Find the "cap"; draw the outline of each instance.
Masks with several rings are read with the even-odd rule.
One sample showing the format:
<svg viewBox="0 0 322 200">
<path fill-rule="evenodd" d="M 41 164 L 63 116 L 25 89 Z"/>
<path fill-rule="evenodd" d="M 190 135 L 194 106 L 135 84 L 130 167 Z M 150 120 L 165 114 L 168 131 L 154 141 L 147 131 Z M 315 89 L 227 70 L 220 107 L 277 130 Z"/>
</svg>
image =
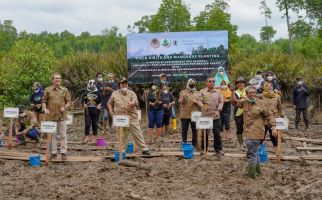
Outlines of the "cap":
<svg viewBox="0 0 322 200">
<path fill-rule="evenodd" d="M 119 82 L 120 83 L 124 83 L 124 82 L 128 83 L 128 82 L 127 78 L 123 77 L 122 77 Z"/>
<path fill-rule="evenodd" d="M 160 77 L 166 76 L 166 74 L 162 73 L 161 72 Z"/>
<path fill-rule="evenodd" d="M 22 114 L 25 109 L 25 106 L 23 105 L 19 105 L 18 109 L 19 107 L 19 115 L 21 112 Z"/>
<path fill-rule="evenodd" d="M 238 82 L 242 82 L 246 83 L 245 79 L 243 78 L 245 77 L 239 76 L 235 82 L 236 85 Z"/>
<path fill-rule="evenodd" d="M 110 78 L 114 78 L 116 76 L 112 73 L 108 73 L 107 77 Z"/>
<path fill-rule="evenodd" d="M 304 79 L 300 76 L 297 76 L 296 78 L 296 82 L 297 81 Z"/>
</svg>

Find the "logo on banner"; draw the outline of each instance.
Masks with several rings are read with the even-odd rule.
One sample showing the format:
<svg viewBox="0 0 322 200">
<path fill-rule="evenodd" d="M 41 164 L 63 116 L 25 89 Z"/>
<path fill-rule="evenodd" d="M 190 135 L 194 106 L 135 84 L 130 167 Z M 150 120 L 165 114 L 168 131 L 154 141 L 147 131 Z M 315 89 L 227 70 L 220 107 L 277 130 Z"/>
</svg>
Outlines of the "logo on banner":
<svg viewBox="0 0 322 200">
<path fill-rule="evenodd" d="M 155 38 L 151 40 L 151 46 L 154 48 L 158 48 L 160 45 L 160 43 L 158 39 Z"/>
<path fill-rule="evenodd" d="M 162 39 L 161 41 L 161 45 L 168 48 L 171 46 L 171 41 L 165 38 L 166 39 Z"/>
</svg>

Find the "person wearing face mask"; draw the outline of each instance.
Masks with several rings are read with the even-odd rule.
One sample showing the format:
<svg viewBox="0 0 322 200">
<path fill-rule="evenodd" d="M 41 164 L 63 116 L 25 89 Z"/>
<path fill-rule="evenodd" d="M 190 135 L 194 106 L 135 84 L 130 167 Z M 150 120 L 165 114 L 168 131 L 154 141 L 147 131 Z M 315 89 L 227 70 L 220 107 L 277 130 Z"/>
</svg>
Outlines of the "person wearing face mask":
<svg viewBox="0 0 322 200">
<path fill-rule="evenodd" d="M 243 114 L 243 109 L 236 106 L 234 106 L 234 112 L 233 110 L 234 116 L 234 122 L 235 120 L 237 138 L 239 143 L 239 147 L 242 148 L 244 147 L 243 136 L 243 131 L 244 131 L 243 127 L 244 123 Z M 246 98 L 246 93 L 245 86 L 246 88 L 246 83 L 245 79 L 241 76 L 239 76 L 235 82 L 236 87 L 237 85 L 237 91 L 236 89 L 233 96 L 238 100 L 241 99 Z"/>
<path fill-rule="evenodd" d="M 148 107 L 148 128 L 147 133 L 149 137 L 149 142 L 153 142 L 153 130 L 155 126 L 156 128 L 156 140 L 159 141 L 162 129 L 162 123 L 164 114 L 163 105 L 161 97 L 161 92 L 162 94 L 158 80 L 154 80 L 150 86 L 150 88 L 147 95 Z"/>
<path fill-rule="evenodd" d="M 35 115 L 33 112 L 26 110 L 24 106 L 19 106 L 19 116 L 16 120 L 14 124 L 14 130 L 18 139 L 19 139 L 21 145 L 22 144 L 26 144 L 25 137 L 25 136 L 31 139 L 31 140 L 35 140 L 38 143 L 40 143 L 40 133 L 38 129 L 37 128 L 37 120 Z"/>
<path fill-rule="evenodd" d="M 266 81 L 268 82 L 272 82 L 273 86 L 273 91 L 276 93 L 280 93 L 280 85 L 277 83 L 275 75 L 272 71 L 268 71 L 266 74 Z M 259 90 L 258 88 L 258 93 L 262 93 L 263 91 L 263 87 L 265 80 L 264 83 L 263 81 Z"/>
<path fill-rule="evenodd" d="M 264 91 L 262 94 L 258 95 L 258 97 L 263 98 L 266 102 L 266 106 L 272 113 L 275 119 L 280 117 L 284 118 L 285 116 L 285 114 L 282 107 L 281 99 L 279 95 L 273 91 L 273 86 L 272 82 L 265 82 L 263 87 Z M 263 139 L 264 140 L 268 132 L 274 148 L 276 151 L 276 149 L 278 142 L 277 137 L 275 137 L 273 136 L 271 127 L 268 125 L 268 121 L 265 125 L 265 135 Z"/>
<path fill-rule="evenodd" d="M 224 132 L 223 137 L 224 138 L 230 139 L 231 138 L 229 134 L 230 126 L 231 105 L 231 100 L 232 92 L 229 88 L 226 82 L 226 81 L 223 80 L 221 83 L 220 90 L 223 96 L 224 102 L 223 108 L 220 114 L 221 126 L 221 131 Z"/>
<path fill-rule="evenodd" d="M 104 90 L 103 92 L 105 81 L 104 82 L 104 77 L 103 73 L 99 72 L 98 72 L 95 77 L 96 77 L 96 85 L 97 89 L 101 92 L 102 96 L 102 101 L 104 101 Z M 104 102 L 102 105 L 102 112 L 100 114 L 98 122 L 100 126 L 101 127 L 99 128 L 104 127 L 104 123 L 105 121 L 105 125 L 108 119 L 108 117 L 107 119 L 108 113 L 106 108 L 106 106 L 104 110 Z"/>
<path fill-rule="evenodd" d="M 38 122 L 43 121 L 45 121 L 45 116 L 44 112 L 42 108 L 42 98 L 44 94 L 43 89 L 40 83 L 39 82 L 35 82 L 34 84 L 33 82 L 32 88 L 33 92 L 31 96 L 30 97 L 31 108 L 34 113 L 36 117 Z"/>
<path fill-rule="evenodd" d="M 119 85 L 118 84 L 115 80 L 115 77 L 113 73 L 109 73 L 107 76 L 108 81 L 104 82 L 102 89 L 102 99 L 103 117 L 103 124 L 104 130 L 106 133 L 108 129 L 112 127 L 112 117 L 108 112 L 107 103 L 113 92 L 119 89 Z"/>
<path fill-rule="evenodd" d="M 308 97 L 310 94 L 310 93 L 307 86 L 303 83 L 303 81 L 302 77 L 297 77 L 296 80 L 296 85 L 293 89 L 292 94 L 293 106 L 296 112 L 295 123 L 295 128 L 298 129 L 299 129 L 299 125 L 301 113 L 303 114 L 303 116 L 306 128 L 307 129 L 309 128 L 308 109 Z"/>
<path fill-rule="evenodd" d="M 262 75 L 263 72 L 260 70 L 259 69 L 256 73 L 255 77 L 250 80 L 249 83 L 251 85 L 255 87 L 258 92 L 260 92 L 260 89 L 264 81 L 264 79 Z"/>
<path fill-rule="evenodd" d="M 142 131 L 141 130 L 138 118 L 138 114 L 136 108 L 138 105 L 138 101 L 137 96 L 134 91 L 130 90 L 128 87 L 128 81 L 126 78 L 122 78 L 119 83 L 120 85 L 120 89 L 113 92 L 108 102 L 109 113 L 113 116 L 114 115 L 128 115 L 130 118 L 130 123 L 129 130 L 133 137 L 134 141 L 141 150 L 143 155 L 151 155 L 145 142 Z M 127 138 L 123 136 L 123 147 L 126 147 L 127 142 Z"/>
<path fill-rule="evenodd" d="M 85 136 L 83 140 L 83 144 L 89 142 L 90 138 L 89 136 L 90 132 L 90 128 L 92 127 L 93 136 L 92 137 L 92 143 L 96 143 L 96 138 L 98 131 L 98 121 L 100 113 L 101 107 L 101 100 L 102 102 L 101 92 L 97 89 L 95 80 L 89 80 L 87 85 L 87 89 L 85 91 L 82 96 L 82 103 L 84 111 L 85 125 Z"/>
<path fill-rule="evenodd" d="M 225 69 L 223 67 L 219 67 L 215 76 L 215 87 L 219 89 L 220 89 L 221 82 L 224 80 L 228 84 L 230 83 L 229 79 L 226 73 L 225 74 Z"/>
<path fill-rule="evenodd" d="M 221 92 L 215 89 L 215 81 L 213 77 L 208 77 L 206 81 L 206 87 L 199 92 L 196 96 L 196 99 L 193 101 L 201 108 L 202 116 L 203 117 L 211 117 L 213 120 L 213 125 L 214 145 L 215 156 L 220 156 L 224 155 L 223 151 L 222 142 L 220 134 L 220 113 L 222 110 L 224 102 L 222 93 Z M 208 136 L 209 130 L 205 130 L 202 135 L 206 133 L 206 151 L 208 148 Z M 202 149 L 204 149 L 204 136 L 202 136 L 201 139 Z"/>
<path fill-rule="evenodd" d="M 243 112 L 244 118 L 244 131 L 246 139 L 247 150 L 248 172 L 248 176 L 251 178 L 255 178 L 256 174 L 260 174 L 261 172 L 257 154 L 259 146 L 261 142 L 264 137 L 264 126 L 266 122 L 271 129 L 273 136 L 277 137 L 277 132 L 275 124 L 275 119 L 273 113 L 267 108 L 265 100 L 256 98 L 256 87 L 250 86 L 246 88 L 247 98 L 240 99 L 238 100 L 233 94 L 232 99 L 232 104 L 236 105 L 239 108 L 241 108 L 245 111 Z"/>
<path fill-rule="evenodd" d="M 170 125 L 171 113 L 172 108 L 175 104 L 175 99 L 172 93 L 170 92 L 169 91 L 169 87 L 166 85 L 162 85 L 161 87 L 162 91 L 161 96 L 161 100 L 163 104 L 163 109 L 164 113 L 162 123 L 162 130 L 161 135 L 164 136 L 170 129 L 169 130 Z"/>
<path fill-rule="evenodd" d="M 198 111 L 198 107 L 196 103 L 194 102 L 195 98 L 196 95 L 197 97 L 198 92 L 196 88 L 196 80 L 192 78 L 190 79 L 189 79 L 186 85 L 186 88 L 180 92 L 178 101 L 180 106 L 180 116 L 182 128 L 182 141 L 183 143 L 187 143 L 187 136 L 189 127 L 189 123 L 192 131 L 192 145 L 197 148 L 197 137 L 196 122 L 192 122 L 191 119 L 191 113 L 195 111 Z"/>
<path fill-rule="evenodd" d="M 162 73 L 163 74 L 160 74 L 159 78 L 160 76 L 160 85 L 165 85 L 169 86 L 169 81 L 168 83 L 166 74 Z"/>
</svg>

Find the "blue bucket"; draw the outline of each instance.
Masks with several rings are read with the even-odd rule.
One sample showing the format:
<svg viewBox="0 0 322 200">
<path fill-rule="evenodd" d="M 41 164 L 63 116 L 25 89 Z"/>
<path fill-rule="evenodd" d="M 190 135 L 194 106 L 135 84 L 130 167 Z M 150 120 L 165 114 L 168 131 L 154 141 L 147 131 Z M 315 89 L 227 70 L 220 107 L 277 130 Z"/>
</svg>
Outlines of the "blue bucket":
<svg viewBox="0 0 322 200">
<path fill-rule="evenodd" d="M 182 141 L 180 148 L 180 149 L 182 152 L 185 147 L 189 147 L 192 146 L 192 145 L 188 143 L 183 143 Z"/>
<path fill-rule="evenodd" d="M 259 159 L 259 162 L 262 164 L 264 164 L 267 160 L 268 155 L 266 151 L 265 144 L 262 144 L 259 149 L 257 154 Z"/>
<path fill-rule="evenodd" d="M 115 162 L 119 162 L 120 158 L 119 160 L 119 151 L 114 151 L 114 158 Z M 124 152 L 122 152 L 122 159 L 125 159 L 126 155 L 126 153 Z"/>
<path fill-rule="evenodd" d="M 183 156 L 185 159 L 192 159 L 194 156 L 194 149 L 192 145 L 190 144 L 184 144 L 186 145 L 182 146 Z"/>
<path fill-rule="evenodd" d="M 131 154 L 135 153 L 134 152 L 134 144 L 131 142 L 130 142 L 127 144 L 126 153 Z"/>
<path fill-rule="evenodd" d="M 33 155 L 29 156 L 29 165 L 33 167 L 40 167 L 41 163 L 40 155 L 39 154 L 37 155 Z"/>
</svg>

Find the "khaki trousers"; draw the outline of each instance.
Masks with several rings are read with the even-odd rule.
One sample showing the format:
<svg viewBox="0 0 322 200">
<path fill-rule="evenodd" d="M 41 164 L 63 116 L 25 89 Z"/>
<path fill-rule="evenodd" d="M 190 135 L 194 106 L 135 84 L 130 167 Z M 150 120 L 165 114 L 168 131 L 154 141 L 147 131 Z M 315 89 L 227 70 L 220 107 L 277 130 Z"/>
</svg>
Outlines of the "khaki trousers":
<svg viewBox="0 0 322 200">
<path fill-rule="evenodd" d="M 131 133 L 134 140 L 134 141 L 141 151 L 145 151 L 148 150 L 148 147 L 145 142 L 142 131 L 141 132 L 140 125 L 138 119 L 130 119 L 130 121 L 129 132 Z M 127 144 L 127 138 L 124 134 L 123 136 L 123 148 L 125 148 Z"/>
<path fill-rule="evenodd" d="M 57 140 L 56 138 L 58 134 L 60 137 L 60 153 L 62 153 L 66 154 L 67 150 L 67 134 L 66 136 L 67 128 L 67 121 L 56 121 L 57 123 L 57 133 L 52 135 L 52 154 L 57 154 Z"/>
</svg>

